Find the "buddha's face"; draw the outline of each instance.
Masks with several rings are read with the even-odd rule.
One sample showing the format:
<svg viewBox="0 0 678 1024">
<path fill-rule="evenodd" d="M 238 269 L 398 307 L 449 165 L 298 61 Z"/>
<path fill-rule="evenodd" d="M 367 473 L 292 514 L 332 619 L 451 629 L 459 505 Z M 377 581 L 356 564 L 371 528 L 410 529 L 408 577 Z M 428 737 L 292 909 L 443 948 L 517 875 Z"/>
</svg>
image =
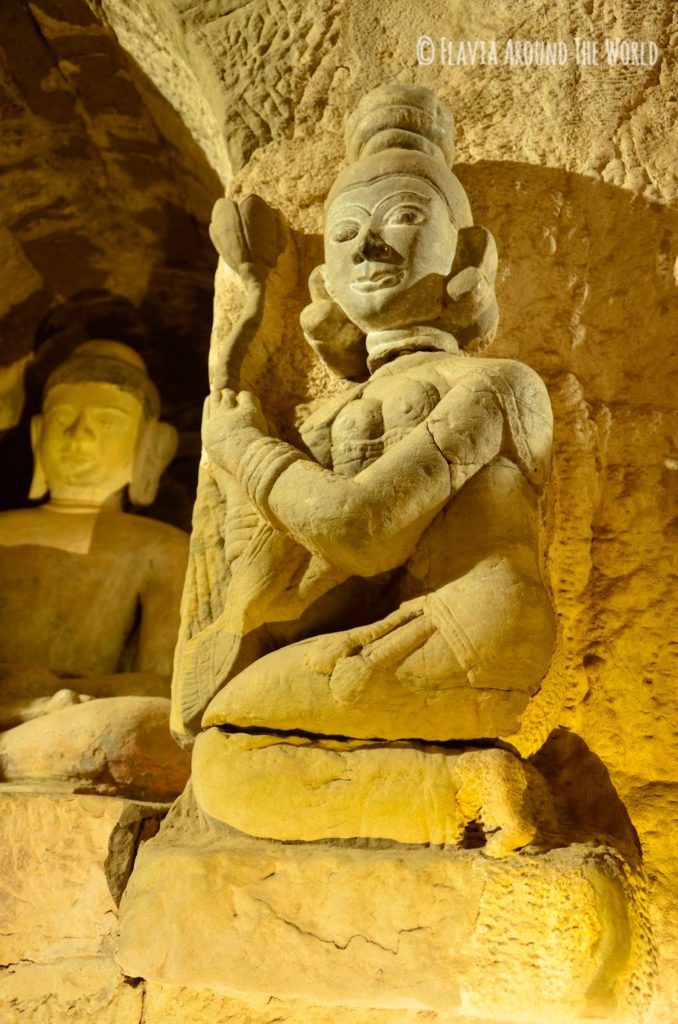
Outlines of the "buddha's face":
<svg viewBox="0 0 678 1024">
<path fill-rule="evenodd" d="M 48 391 L 44 404 L 41 430 L 38 442 L 38 452 L 51 497 L 100 503 L 121 491 L 132 479 L 136 448 L 143 417 L 142 405 L 134 395 L 112 384 L 97 382 L 58 383 Z"/>
<path fill-rule="evenodd" d="M 401 175 L 388 175 L 375 182 L 350 188 L 336 198 L 328 211 L 325 232 L 326 283 L 329 292 L 350 319 L 364 331 L 397 328 L 434 322 L 442 311 L 445 283 L 450 273 L 456 249 L 457 233 L 451 222 L 446 204 L 436 190 L 423 179 Z"/>
</svg>

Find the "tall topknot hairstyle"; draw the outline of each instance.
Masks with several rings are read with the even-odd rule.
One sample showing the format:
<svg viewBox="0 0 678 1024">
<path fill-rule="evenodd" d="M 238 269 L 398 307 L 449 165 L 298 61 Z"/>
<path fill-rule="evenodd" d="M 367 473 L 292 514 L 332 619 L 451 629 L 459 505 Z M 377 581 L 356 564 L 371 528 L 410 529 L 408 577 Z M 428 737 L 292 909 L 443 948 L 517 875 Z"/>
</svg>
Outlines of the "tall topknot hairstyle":
<svg viewBox="0 0 678 1024">
<path fill-rule="evenodd" d="M 378 87 L 363 97 L 346 122 L 346 147 L 349 164 L 338 174 L 325 203 L 326 211 L 337 197 L 349 189 L 393 174 L 424 178 L 440 195 L 446 204 L 452 224 L 458 233 L 457 250 L 446 289 L 447 299 L 442 318 L 434 326 L 454 335 L 460 346 L 478 350 L 491 340 L 498 316 L 494 287 L 497 265 L 496 244 L 486 228 L 474 225 L 469 202 L 463 187 L 450 168 L 454 158 L 454 121 L 450 111 L 430 89 L 419 86 L 394 83 Z M 309 281 L 312 303 L 301 313 L 301 324 L 307 340 L 337 375 L 360 380 L 366 375 L 365 336 L 345 315 L 327 292 L 323 266 L 312 271 Z"/>
<path fill-rule="evenodd" d="M 338 176 L 328 196 L 326 207 L 340 194 L 354 185 L 365 184 L 389 174 L 402 174 L 423 178 L 438 191 L 446 203 L 455 229 L 473 225 L 470 205 L 462 186 L 450 168 L 454 158 L 454 121 L 451 113 L 428 88 L 395 83 L 374 89 L 361 100 L 346 124 L 346 147 L 349 164 Z"/>
</svg>

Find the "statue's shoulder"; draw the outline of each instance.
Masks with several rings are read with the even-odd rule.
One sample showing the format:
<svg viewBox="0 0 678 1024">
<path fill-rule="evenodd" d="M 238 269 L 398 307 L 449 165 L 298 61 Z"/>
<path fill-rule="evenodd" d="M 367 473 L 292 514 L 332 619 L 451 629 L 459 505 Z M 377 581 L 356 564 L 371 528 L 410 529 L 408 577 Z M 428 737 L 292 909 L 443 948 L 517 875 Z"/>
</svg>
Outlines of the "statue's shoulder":
<svg viewBox="0 0 678 1024">
<path fill-rule="evenodd" d="M 168 553 L 187 556 L 189 540 L 189 536 L 185 531 L 159 520 L 131 513 L 123 512 L 118 515 L 115 529 L 126 533 L 130 541 L 134 546 L 151 551 L 161 549 Z"/>
<path fill-rule="evenodd" d="M 512 400 L 522 409 L 529 409 L 530 413 L 549 419 L 552 418 L 550 402 L 546 385 L 538 373 L 525 363 L 507 358 L 487 358 L 480 356 L 466 358 L 452 357 L 438 366 L 451 386 L 462 382 L 493 391 L 506 400 Z"/>
<path fill-rule="evenodd" d="M 0 546 L 14 545 L 18 543 L 29 543 L 32 529 L 36 526 L 36 508 L 31 508 L 10 510 L 0 512 Z"/>
</svg>

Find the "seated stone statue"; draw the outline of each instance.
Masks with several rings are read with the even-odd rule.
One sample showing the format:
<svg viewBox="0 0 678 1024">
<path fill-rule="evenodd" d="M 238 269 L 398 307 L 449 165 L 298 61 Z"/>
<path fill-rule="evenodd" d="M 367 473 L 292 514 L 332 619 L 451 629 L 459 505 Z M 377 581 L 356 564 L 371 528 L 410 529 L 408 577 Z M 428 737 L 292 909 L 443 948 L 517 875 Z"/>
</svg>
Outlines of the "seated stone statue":
<svg viewBox="0 0 678 1024">
<path fill-rule="evenodd" d="M 187 741 L 203 725 L 194 747 L 193 778 L 197 803 L 213 818 L 253 835 L 283 839 L 378 838 L 412 842 L 459 842 L 469 821 L 483 823 L 490 853 L 503 855 L 532 841 L 537 828 L 529 794 L 540 788 L 529 767 L 498 741 L 514 737 L 550 666 L 555 636 L 552 606 L 541 574 L 538 544 L 538 504 L 549 470 L 553 420 L 546 388 L 531 368 L 512 360 L 466 355 L 492 333 L 497 315 L 493 286 L 498 257 L 490 233 L 474 224 L 466 194 L 452 171 L 452 117 L 427 89 L 390 85 L 366 96 L 348 123 L 348 167 L 339 174 L 326 203 L 325 263 L 310 276 L 312 302 L 301 316 L 306 338 L 331 367 L 356 383 L 314 412 L 300 430 L 305 447 L 296 448 L 274 436 L 253 393 L 215 386 L 206 404 L 202 436 L 210 460 L 212 492 L 196 515 L 196 540 L 174 683 L 173 730 Z M 222 595 L 199 583 L 210 578 L 208 537 L 221 539 Z M 257 254 L 235 255 L 227 238 L 221 253 L 247 280 Z M 242 239 L 256 237 L 243 209 Z"/>
<path fill-rule="evenodd" d="M 0 729 L 0 779 L 60 783 L 83 790 L 165 799 L 180 791 L 187 776 L 186 758 L 172 742 L 168 727 L 170 677 L 187 553 L 186 534 L 171 526 L 121 510 L 126 487 L 132 502 L 145 505 L 153 501 L 161 473 L 176 450 L 176 431 L 158 420 L 159 396 L 139 355 L 119 342 L 98 340 L 80 346 L 46 381 L 42 415 L 33 419 L 34 471 L 31 498 L 50 497 L 44 505 L 0 514 Z"/>
</svg>

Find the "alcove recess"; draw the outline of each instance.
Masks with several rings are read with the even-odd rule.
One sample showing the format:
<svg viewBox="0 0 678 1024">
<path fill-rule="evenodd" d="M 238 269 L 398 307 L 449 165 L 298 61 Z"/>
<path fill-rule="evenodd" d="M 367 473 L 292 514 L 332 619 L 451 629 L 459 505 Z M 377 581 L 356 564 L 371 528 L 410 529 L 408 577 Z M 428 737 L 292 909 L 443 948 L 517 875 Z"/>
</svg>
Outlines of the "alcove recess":
<svg viewBox="0 0 678 1024">
<path fill-rule="evenodd" d="M 40 5 L 7 0 L 0 11 L 0 100 L 3 124 L 0 163 L 0 405 L 0 463 L 2 470 L 0 509 L 26 505 L 31 465 L 28 422 L 39 406 L 41 386 L 47 373 L 79 343 L 93 337 L 114 338 L 131 344 L 145 359 L 162 396 L 163 416 L 181 432 L 178 456 L 166 474 L 157 501 L 143 513 L 189 529 L 199 453 L 199 433 L 212 315 L 213 279 L 217 259 L 206 230 L 213 202 L 223 190 L 217 176 L 177 114 L 109 30 L 82 0 L 41 0 Z M 21 376 L 25 367 L 25 395 L 21 394 Z"/>
</svg>

